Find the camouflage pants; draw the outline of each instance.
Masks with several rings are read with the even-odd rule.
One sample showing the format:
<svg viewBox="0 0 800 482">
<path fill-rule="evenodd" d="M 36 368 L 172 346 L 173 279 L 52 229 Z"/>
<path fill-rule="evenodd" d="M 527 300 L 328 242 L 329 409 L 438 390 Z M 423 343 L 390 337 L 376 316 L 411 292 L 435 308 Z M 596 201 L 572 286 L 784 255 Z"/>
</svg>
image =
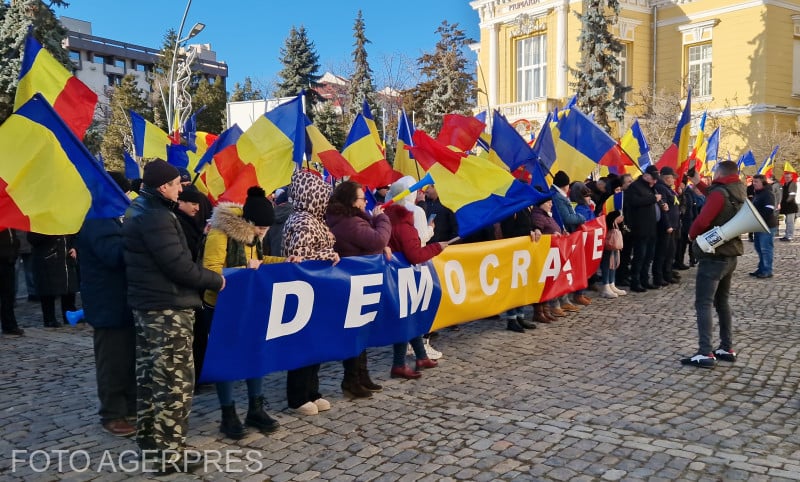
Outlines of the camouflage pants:
<svg viewBox="0 0 800 482">
<path fill-rule="evenodd" d="M 192 353 L 194 310 L 181 310 L 145 311 L 133 310 L 136 330 L 137 427 L 137 443 L 142 450 L 179 451 L 184 450 L 194 387 L 194 363 Z"/>
</svg>

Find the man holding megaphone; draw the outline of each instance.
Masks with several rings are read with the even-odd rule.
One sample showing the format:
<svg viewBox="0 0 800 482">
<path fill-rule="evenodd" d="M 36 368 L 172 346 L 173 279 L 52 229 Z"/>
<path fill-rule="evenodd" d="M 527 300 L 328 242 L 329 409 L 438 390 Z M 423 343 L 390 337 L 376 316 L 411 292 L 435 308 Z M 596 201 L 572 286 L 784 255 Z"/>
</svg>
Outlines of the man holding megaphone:
<svg viewBox="0 0 800 482">
<path fill-rule="evenodd" d="M 735 216 L 745 204 L 747 199 L 746 188 L 740 180 L 736 163 L 731 161 L 719 162 L 710 187 L 701 182 L 699 174 L 693 171 L 689 173 L 692 182 L 707 196 L 705 204 L 689 230 L 689 238 L 692 242 L 692 248 L 699 261 L 696 282 L 696 298 L 695 303 L 699 341 L 699 347 L 696 355 L 681 359 L 681 364 L 707 368 L 713 368 L 718 360 L 733 362 L 737 359 L 732 344 L 732 316 L 729 300 L 731 282 L 737 263 L 737 257 L 743 255 L 743 244 L 738 235 L 717 236 L 711 236 L 708 231 L 716 227 L 721 227 Z M 716 308 L 719 319 L 720 337 L 720 345 L 715 351 L 712 345 L 712 306 Z M 728 236 L 732 239 L 725 240 Z"/>
</svg>

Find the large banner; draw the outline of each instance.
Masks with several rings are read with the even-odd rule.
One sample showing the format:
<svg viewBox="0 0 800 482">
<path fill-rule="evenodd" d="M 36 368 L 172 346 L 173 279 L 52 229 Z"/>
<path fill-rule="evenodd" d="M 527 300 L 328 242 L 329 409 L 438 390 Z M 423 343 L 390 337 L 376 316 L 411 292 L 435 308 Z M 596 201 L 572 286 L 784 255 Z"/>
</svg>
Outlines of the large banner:
<svg viewBox="0 0 800 482">
<path fill-rule="evenodd" d="M 412 266 L 400 255 L 395 254 L 391 261 L 380 255 L 343 258 L 335 267 L 330 262 L 314 261 L 262 265 L 258 270 L 242 269 L 226 274 L 226 287 L 219 295 L 208 345 L 201 382 L 210 382 L 245 379 L 322 362 L 345 359 L 358 355 L 364 348 L 406 341 L 420 334 L 502 313 L 508 309 L 549 299 L 586 287 L 589 275 L 599 268 L 605 237 L 605 217 L 585 223 L 582 231 L 563 236 L 543 236 L 537 243 L 526 237 L 471 244 L 450 246 L 430 262 Z"/>
</svg>

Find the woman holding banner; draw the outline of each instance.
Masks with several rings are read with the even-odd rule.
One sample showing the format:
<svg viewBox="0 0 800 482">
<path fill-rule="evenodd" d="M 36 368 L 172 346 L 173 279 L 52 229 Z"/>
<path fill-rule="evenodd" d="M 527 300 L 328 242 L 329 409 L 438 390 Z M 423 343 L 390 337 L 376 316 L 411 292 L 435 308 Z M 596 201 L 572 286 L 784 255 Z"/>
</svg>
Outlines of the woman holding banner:
<svg viewBox="0 0 800 482">
<path fill-rule="evenodd" d="M 336 239 L 334 249 L 340 257 L 370 255 L 385 253 L 391 260 L 391 251 L 387 246 L 392 228 L 388 217 L 384 214 L 381 206 L 375 207 L 371 216 L 366 211 L 366 200 L 364 191 L 361 185 L 353 181 L 344 181 L 335 188 L 326 211 L 325 220 Z M 382 390 L 382 386 L 372 382 L 368 373 L 366 352 L 364 349 L 359 356 L 343 360 L 344 376 L 341 387 L 345 396 L 351 398 L 367 398 L 372 396 L 372 392 Z"/>
</svg>

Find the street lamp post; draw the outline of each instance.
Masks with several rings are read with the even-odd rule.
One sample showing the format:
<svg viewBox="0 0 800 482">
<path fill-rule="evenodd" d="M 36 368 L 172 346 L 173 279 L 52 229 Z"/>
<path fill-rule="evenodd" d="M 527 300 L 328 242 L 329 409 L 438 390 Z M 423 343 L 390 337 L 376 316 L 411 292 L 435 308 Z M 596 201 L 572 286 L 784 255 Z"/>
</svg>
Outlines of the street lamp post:
<svg viewBox="0 0 800 482">
<path fill-rule="evenodd" d="M 182 44 L 199 34 L 206 26 L 202 23 L 195 23 L 187 36 L 182 38 L 183 30 L 188 13 L 192 0 L 188 0 L 180 25 L 177 35 L 169 74 L 169 82 L 168 99 L 165 106 L 165 110 L 167 117 L 167 123 L 169 135 L 174 136 L 176 131 L 180 126 L 176 125 L 177 97 L 177 91 L 178 87 L 175 78 L 175 70 L 179 49 Z"/>
</svg>

